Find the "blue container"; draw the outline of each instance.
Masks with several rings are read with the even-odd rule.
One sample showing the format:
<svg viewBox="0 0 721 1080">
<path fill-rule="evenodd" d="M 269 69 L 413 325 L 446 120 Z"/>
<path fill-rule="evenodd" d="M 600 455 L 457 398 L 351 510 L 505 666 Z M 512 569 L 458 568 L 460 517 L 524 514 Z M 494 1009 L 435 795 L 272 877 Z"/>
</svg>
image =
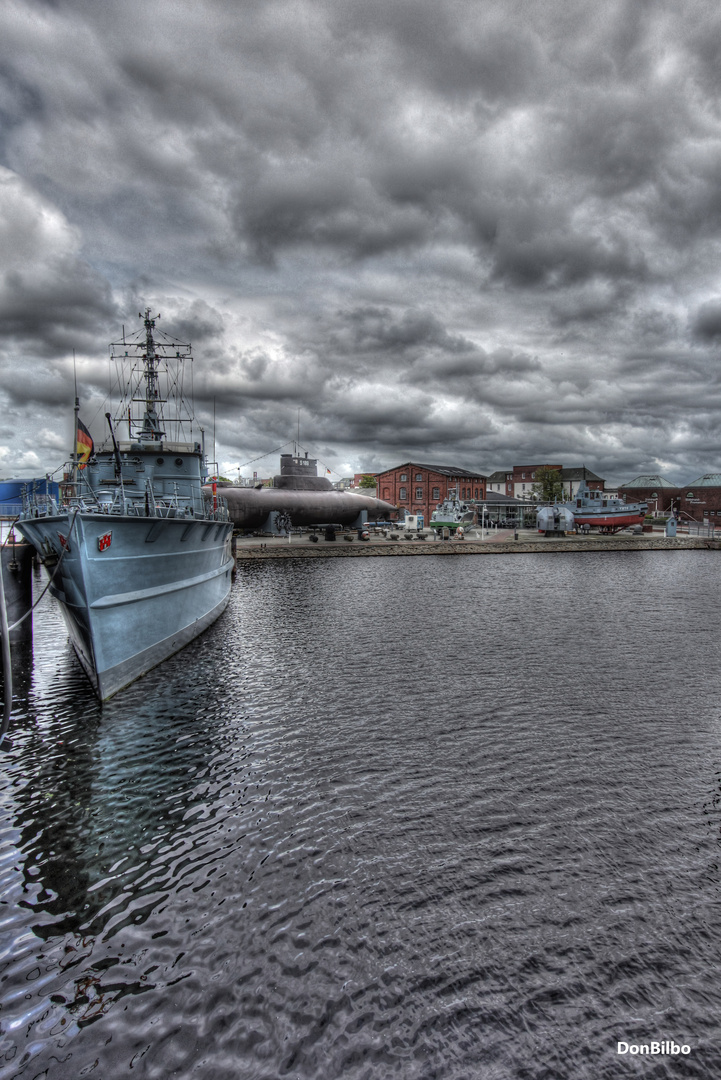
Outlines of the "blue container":
<svg viewBox="0 0 721 1080">
<path fill-rule="evenodd" d="M 56 481 L 47 481 L 45 477 L 31 478 L 0 480 L 0 516 L 14 516 L 22 507 L 22 493 L 24 488 L 30 492 L 34 491 L 41 496 L 47 495 L 56 499 L 59 497 L 59 487 Z"/>
</svg>

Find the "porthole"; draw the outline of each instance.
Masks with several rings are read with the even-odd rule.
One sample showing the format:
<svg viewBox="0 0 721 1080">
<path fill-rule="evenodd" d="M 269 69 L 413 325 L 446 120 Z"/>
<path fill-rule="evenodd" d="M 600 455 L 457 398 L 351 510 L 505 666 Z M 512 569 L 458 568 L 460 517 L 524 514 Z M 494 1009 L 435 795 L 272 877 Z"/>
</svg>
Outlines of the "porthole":
<svg viewBox="0 0 721 1080">
<path fill-rule="evenodd" d="M 183 459 L 179 457 L 175 459 L 175 465 L 179 468 L 183 466 Z"/>
<path fill-rule="evenodd" d="M 156 463 L 159 465 L 163 465 L 165 460 L 164 457 L 160 456 L 156 458 Z"/>
</svg>

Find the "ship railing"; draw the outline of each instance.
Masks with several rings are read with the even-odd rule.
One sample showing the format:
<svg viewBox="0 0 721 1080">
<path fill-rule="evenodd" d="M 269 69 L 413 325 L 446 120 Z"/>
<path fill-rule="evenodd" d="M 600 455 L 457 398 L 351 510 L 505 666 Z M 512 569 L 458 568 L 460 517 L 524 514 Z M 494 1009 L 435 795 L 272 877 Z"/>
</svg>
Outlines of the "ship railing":
<svg viewBox="0 0 721 1080">
<path fill-rule="evenodd" d="M 52 496 L 33 491 L 31 492 L 23 492 L 22 501 L 22 517 L 42 517 L 57 514 L 61 504 Z"/>
<path fill-rule="evenodd" d="M 229 513 L 227 499 L 216 494 L 205 499 L 203 515 L 206 519 L 221 521 L 229 521 Z"/>
<path fill-rule="evenodd" d="M 0 519 L 53 516 L 76 509 L 84 513 L 91 513 L 162 518 L 198 518 L 229 521 L 227 500 L 216 493 L 212 498 L 192 489 L 181 495 L 177 482 L 173 484 L 173 491 L 158 494 L 148 477 L 144 490 L 128 489 L 122 483 L 116 488 L 94 488 L 83 475 L 75 481 L 64 483 L 54 494 L 40 488 L 39 484 L 28 485 L 21 493 L 21 499 L 7 504 L 0 504 Z"/>
<path fill-rule="evenodd" d="M 135 517 L 169 519 L 174 518 L 191 519 L 197 516 L 197 509 L 194 505 L 192 497 L 169 496 L 165 497 L 159 496 L 150 489 L 146 492 L 140 493 L 131 498 L 117 491 L 112 499 L 103 499 L 103 493 L 99 492 L 96 504 L 85 508 L 92 512 Z"/>
<path fill-rule="evenodd" d="M 15 503 L 10 503 L 6 504 L 0 503 L 0 544 L 4 544 L 8 538 L 15 537 L 14 529 L 15 521 L 19 518 L 22 507 Z M 18 535 L 17 539 L 20 539 Z"/>
<path fill-rule="evenodd" d="M 156 496 L 149 484 L 147 491 L 129 496 L 123 490 L 107 491 L 90 489 L 83 494 L 70 494 L 60 499 L 35 493 L 24 494 L 22 508 L 16 504 L 8 504 L 7 518 L 11 520 L 19 516 L 26 518 L 55 516 L 75 509 L 84 514 L 160 518 L 177 518 L 212 517 L 218 520 L 227 520 L 227 501 L 222 499 L 224 507 L 219 506 L 217 515 L 208 512 L 201 502 L 191 496 L 181 496 L 176 493 L 163 497 Z M 0 504 L 0 519 L 3 515 L 3 504 Z"/>
</svg>

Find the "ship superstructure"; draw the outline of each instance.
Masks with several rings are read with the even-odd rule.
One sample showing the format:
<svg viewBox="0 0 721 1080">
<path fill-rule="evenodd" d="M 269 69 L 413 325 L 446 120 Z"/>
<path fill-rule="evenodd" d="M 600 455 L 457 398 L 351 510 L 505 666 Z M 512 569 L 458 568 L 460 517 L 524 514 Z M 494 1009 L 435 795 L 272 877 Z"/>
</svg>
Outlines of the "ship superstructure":
<svg viewBox="0 0 721 1080">
<path fill-rule="evenodd" d="M 458 488 L 452 488 L 445 499 L 440 503 L 431 515 L 429 525 L 435 532 L 447 528 L 453 533 L 460 527 L 464 528 L 475 523 L 475 511 L 465 502 L 458 497 Z"/>
</svg>

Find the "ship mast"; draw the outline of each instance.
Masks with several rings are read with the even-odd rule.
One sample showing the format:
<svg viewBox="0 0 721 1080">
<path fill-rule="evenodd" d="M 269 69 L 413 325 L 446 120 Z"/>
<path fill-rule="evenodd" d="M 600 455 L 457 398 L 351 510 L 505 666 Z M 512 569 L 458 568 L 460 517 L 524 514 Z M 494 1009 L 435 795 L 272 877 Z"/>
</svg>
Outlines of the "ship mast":
<svg viewBox="0 0 721 1080">
<path fill-rule="evenodd" d="M 183 396 L 182 377 L 182 361 L 192 360 L 190 344 L 173 341 L 155 327 L 160 315 L 152 316 L 152 309 L 148 306 L 138 316 L 143 325 L 127 342 L 124 327 L 122 342 L 111 342 L 111 358 L 119 364 L 120 406 L 115 418 L 115 425 L 127 423 L 129 441 L 148 445 L 173 437 L 174 424 L 181 432 L 183 423 L 189 422 L 192 435 L 193 417 Z M 169 402 L 173 402 L 170 410 L 166 411 Z"/>
<path fill-rule="evenodd" d="M 72 474 L 73 494 L 78 496 L 78 432 L 79 410 L 79 399 L 77 385 L 77 380 L 75 350 L 73 348 L 73 366 L 75 395 L 74 414 L 74 437 L 72 457 Z"/>
<path fill-rule="evenodd" d="M 150 317 L 150 307 L 145 309 L 144 323 L 146 334 L 146 351 L 142 358 L 144 365 L 144 375 L 146 386 L 145 410 L 142 429 L 139 434 L 139 438 L 144 441 L 161 441 L 165 433 L 160 428 L 160 419 L 156 406 L 160 400 L 159 389 L 158 363 L 152 331 L 155 326 L 155 319 Z M 140 312 L 139 317 L 144 318 Z"/>
</svg>

